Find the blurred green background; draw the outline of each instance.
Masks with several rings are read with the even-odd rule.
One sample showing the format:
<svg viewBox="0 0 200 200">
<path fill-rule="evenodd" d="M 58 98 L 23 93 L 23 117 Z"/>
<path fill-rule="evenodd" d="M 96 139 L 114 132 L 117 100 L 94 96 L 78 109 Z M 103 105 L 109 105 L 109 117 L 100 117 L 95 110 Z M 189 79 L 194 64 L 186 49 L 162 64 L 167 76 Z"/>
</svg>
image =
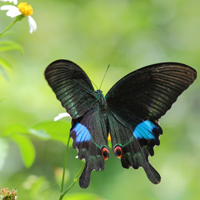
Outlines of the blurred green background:
<svg viewBox="0 0 200 200">
<path fill-rule="evenodd" d="M 0 186 L 12 188 L 17 187 L 19 200 L 24 199 L 44 199 L 53 200 L 58 199 L 59 193 L 58 186 L 54 185 L 61 175 L 61 169 L 63 165 L 66 142 L 69 130 L 69 118 L 54 123 L 52 118 L 65 111 L 44 79 L 44 71 L 48 64 L 57 59 L 66 59 L 71 60 L 81 66 L 95 84 L 99 86 L 109 63 L 111 65 L 101 88 L 105 94 L 115 82 L 128 73 L 144 66 L 160 62 L 180 62 L 188 65 L 200 71 L 200 0 L 170 0 L 166 1 L 152 0 L 28 0 L 34 10 L 33 16 L 39 29 L 31 35 L 29 33 L 27 20 L 23 19 L 12 27 L 13 34 L 1 39 L 17 41 L 25 49 L 22 55 L 17 51 L 1 52 L 0 56 L 6 59 L 14 68 L 5 70 L 9 77 L 9 82 L 0 75 L 0 114 L 0 133 L 2 137 L 0 141 L 1 157 L 6 159 L 0 160 Z M 200 107 L 199 78 L 193 84 L 178 100 L 160 121 L 164 134 L 160 137 L 161 145 L 155 148 L 155 156 L 148 159 L 161 175 L 162 179 L 160 184 L 154 185 L 148 180 L 142 168 L 135 170 L 122 168 L 119 160 L 113 156 L 105 163 L 105 171 L 93 172 L 89 188 L 85 190 L 80 188 L 77 183 L 69 193 L 67 199 L 107 199 L 111 200 L 130 199 L 179 200 L 198 199 L 200 195 L 200 140 L 199 127 Z M 81 165 L 81 161 L 75 158 L 77 154 L 76 149 L 70 148 L 67 169 L 67 177 L 66 188 L 73 180 L 77 170 Z M 0 11 L 0 33 L 14 20 L 5 15 L 5 11 Z M 0 6 L 8 3 L 0 2 Z M 47 132 L 41 132 L 42 127 Z M 49 139 L 46 133 L 50 134 Z"/>
</svg>

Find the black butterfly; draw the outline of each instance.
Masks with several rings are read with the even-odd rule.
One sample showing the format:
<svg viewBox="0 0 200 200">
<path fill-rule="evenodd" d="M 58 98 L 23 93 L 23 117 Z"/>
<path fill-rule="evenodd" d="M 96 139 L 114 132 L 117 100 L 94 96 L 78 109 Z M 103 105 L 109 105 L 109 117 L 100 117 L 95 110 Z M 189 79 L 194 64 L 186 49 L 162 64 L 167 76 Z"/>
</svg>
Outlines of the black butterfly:
<svg viewBox="0 0 200 200">
<path fill-rule="evenodd" d="M 80 178 L 79 183 L 82 188 L 86 188 L 89 186 L 91 173 L 93 171 L 104 170 L 104 161 L 109 158 L 108 139 L 108 135 L 110 132 L 114 154 L 121 159 L 122 167 L 127 168 L 132 167 L 136 170 L 139 166 L 143 167 L 150 181 L 155 184 L 159 183 L 161 179 L 160 175 L 151 165 L 148 161 L 148 156 L 154 154 L 153 147 L 160 144 L 159 137 L 162 133 L 162 130 L 158 123 L 158 119 L 167 112 L 180 94 L 190 86 L 196 78 L 197 74 L 194 69 L 186 65 L 179 63 L 164 63 L 154 64 L 140 69 L 130 73 L 116 83 L 104 97 L 101 90 L 94 91 L 91 81 L 83 70 L 79 66 L 72 62 L 67 60 L 57 60 L 49 65 L 46 69 L 45 74 L 46 79 L 65 109 L 69 113 L 72 118 L 72 126 L 70 132 L 70 136 L 73 140 L 73 147 L 78 149 L 78 155 L 79 159 L 85 159 L 85 167 Z"/>
</svg>

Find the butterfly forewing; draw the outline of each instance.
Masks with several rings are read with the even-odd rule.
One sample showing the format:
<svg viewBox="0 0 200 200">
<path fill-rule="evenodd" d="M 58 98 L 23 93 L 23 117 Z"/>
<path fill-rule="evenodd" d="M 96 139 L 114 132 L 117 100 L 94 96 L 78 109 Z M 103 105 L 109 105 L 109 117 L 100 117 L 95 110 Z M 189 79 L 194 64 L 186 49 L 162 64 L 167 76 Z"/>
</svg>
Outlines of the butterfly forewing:
<svg viewBox="0 0 200 200">
<path fill-rule="evenodd" d="M 55 93 L 59 101 L 60 100 L 62 104 L 62 105 L 70 115 L 73 118 L 77 118 L 84 115 L 86 112 L 97 105 L 97 100 L 94 94 L 94 90 L 90 80 L 83 70 L 80 67 L 74 63 L 70 61 L 64 60 L 57 60 L 49 65 L 46 69 L 45 72 L 45 77 L 50 86 Z"/>
<path fill-rule="evenodd" d="M 178 63 L 161 63 L 148 66 L 140 69 L 129 74 L 116 83 L 109 91 L 106 96 L 108 106 L 112 104 L 117 107 L 122 107 L 143 118 L 144 119 L 149 119 L 154 120 L 158 119 L 166 113 L 166 111 L 170 109 L 172 105 L 176 100 L 178 96 L 191 85 L 196 78 L 196 71 L 190 67 L 186 65 Z"/>
</svg>

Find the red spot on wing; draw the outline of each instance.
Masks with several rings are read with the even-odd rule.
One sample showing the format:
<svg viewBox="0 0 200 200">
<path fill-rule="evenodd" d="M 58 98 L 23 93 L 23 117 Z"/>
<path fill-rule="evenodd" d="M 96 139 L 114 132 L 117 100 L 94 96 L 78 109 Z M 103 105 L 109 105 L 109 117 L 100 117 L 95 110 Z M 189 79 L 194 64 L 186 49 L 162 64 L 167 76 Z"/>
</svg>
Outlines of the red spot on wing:
<svg viewBox="0 0 200 200">
<path fill-rule="evenodd" d="M 120 146 L 116 146 L 114 149 L 114 152 L 117 157 L 121 159 L 122 157 L 122 148 Z"/>
<path fill-rule="evenodd" d="M 102 150 L 102 156 L 104 160 L 108 159 L 110 155 L 109 150 L 105 147 L 103 147 Z"/>
</svg>

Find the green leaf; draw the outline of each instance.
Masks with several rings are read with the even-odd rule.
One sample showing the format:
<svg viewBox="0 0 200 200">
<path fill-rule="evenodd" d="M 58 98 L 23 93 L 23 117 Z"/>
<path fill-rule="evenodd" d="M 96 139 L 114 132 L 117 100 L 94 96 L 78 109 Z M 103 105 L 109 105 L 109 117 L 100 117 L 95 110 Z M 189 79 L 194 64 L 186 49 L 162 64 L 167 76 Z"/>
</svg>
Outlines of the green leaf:
<svg viewBox="0 0 200 200">
<path fill-rule="evenodd" d="M 51 121 L 45 121 L 47 122 L 43 122 L 36 124 L 30 128 L 46 133 L 50 135 L 51 139 L 62 142 L 66 144 L 68 139 L 71 126 L 71 124 L 70 122 L 62 121 L 55 121 L 57 122 Z"/>
<path fill-rule="evenodd" d="M 29 138 L 25 136 L 21 135 L 13 135 L 11 138 L 18 146 L 19 147 L 23 162 L 27 168 L 31 167 L 32 163 L 33 164 L 35 157 L 35 149 Z"/>
<path fill-rule="evenodd" d="M 48 190 L 50 186 L 49 182 L 44 178 L 46 177 L 40 177 L 32 184 L 31 191 L 31 197 L 32 195 L 33 199 L 37 199 L 40 195 L 41 194 L 47 190 L 47 188 Z"/>
<path fill-rule="evenodd" d="M 14 32 L 9 30 L 7 31 L 2 35 L 0 35 L 0 39 L 1 38 L 14 34 L 12 33 Z"/>
<path fill-rule="evenodd" d="M 0 72 L 5 79 L 8 80 L 9 80 L 9 78 L 4 68 L 12 68 L 12 67 L 5 59 L 1 58 L 0 59 Z"/>
<path fill-rule="evenodd" d="M 42 139 L 50 139 L 50 135 L 48 134 L 43 130 L 36 130 L 31 128 L 27 129 L 29 130 L 29 133 Z"/>
<path fill-rule="evenodd" d="M 1 58 L 0 59 L 0 65 L 5 68 L 12 68 L 12 67 L 5 59 Z"/>
<path fill-rule="evenodd" d="M 11 136 L 17 134 L 30 134 L 38 137 L 42 139 L 50 139 L 50 137 L 45 131 L 41 130 L 36 130 L 31 128 L 27 128 L 25 125 L 21 124 L 12 124 L 10 125 L 5 129 L 1 135 L 4 136 Z"/>
<path fill-rule="evenodd" d="M 17 134 L 25 134 L 29 133 L 29 131 L 25 125 L 19 124 L 12 124 L 10 125 L 3 131 L 1 135 L 4 136 L 11 136 Z"/>
<path fill-rule="evenodd" d="M 21 45 L 20 45 L 16 42 L 8 40 L 3 40 L 1 41 L 0 42 L 0 52 L 7 51 L 16 50 L 20 51 L 21 55 L 23 53 L 23 49 Z"/>
<path fill-rule="evenodd" d="M 8 149 L 8 144 L 7 140 L 0 138 L 0 171 L 1 171 L 3 166 L 5 162 L 5 160 L 7 156 L 9 148 Z"/>
<path fill-rule="evenodd" d="M 9 80 L 9 76 L 7 74 L 5 70 L 1 65 L 0 67 L 0 74 L 8 81 Z"/>
<path fill-rule="evenodd" d="M 67 195 L 62 199 L 65 200 L 103 200 L 105 199 L 94 194 L 88 193 L 76 193 L 74 194 Z"/>
</svg>

